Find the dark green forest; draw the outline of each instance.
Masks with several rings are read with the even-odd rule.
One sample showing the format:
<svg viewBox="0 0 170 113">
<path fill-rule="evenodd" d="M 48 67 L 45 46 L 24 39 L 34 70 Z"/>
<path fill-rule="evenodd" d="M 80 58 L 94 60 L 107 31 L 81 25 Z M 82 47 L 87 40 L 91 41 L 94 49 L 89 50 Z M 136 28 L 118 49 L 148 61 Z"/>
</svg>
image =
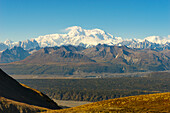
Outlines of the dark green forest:
<svg viewBox="0 0 170 113">
<path fill-rule="evenodd" d="M 158 76 L 152 76 L 150 73 L 150 77 L 125 77 L 113 78 L 109 78 L 101 79 L 103 78 L 97 79 L 22 79 L 18 80 L 19 82 L 27 85 L 31 87 L 39 90 L 46 94 L 52 98 L 59 100 L 67 100 L 88 101 L 99 101 L 104 100 L 121 97 L 138 95 L 145 94 L 149 94 L 161 92 L 170 92 L 170 82 L 169 72 L 162 77 Z"/>
</svg>

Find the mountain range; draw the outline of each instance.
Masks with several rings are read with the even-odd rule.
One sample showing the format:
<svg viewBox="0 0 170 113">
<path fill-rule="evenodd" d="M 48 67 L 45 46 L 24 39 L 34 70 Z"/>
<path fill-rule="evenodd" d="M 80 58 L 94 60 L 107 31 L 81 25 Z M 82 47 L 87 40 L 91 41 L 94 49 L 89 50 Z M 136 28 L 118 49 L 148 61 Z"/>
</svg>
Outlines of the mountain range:
<svg viewBox="0 0 170 113">
<path fill-rule="evenodd" d="M 15 47 L 21 47 L 25 50 L 27 50 L 38 49 L 39 47 L 39 45 L 36 40 L 32 39 L 23 41 L 15 42 L 14 42 L 10 40 L 8 40 L 4 41 L 6 42 L 0 43 L 0 51 L 1 51 Z"/>
<path fill-rule="evenodd" d="M 28 40 L 16 42 L 14 42 L 10 40 L 6 40 L 5 42 L 1 42 L 0 45 L 0 51 L 2 51 L 8 48 L 8 49 L 15 46 L 24 48 L 25 50 L 36 49 L 42 47 L 49 47 L 67 45 L 82 46 L 86 48 L 92 47 L 97 45 L 99 44 L 116 45 L 120 46 L 124 45 L 131 48 L 138 48 L 143 49 L 148 48 L 155 49 L 159 50 L 170 49 L 170 35 L 166 36 L 168 37 L 154 36 L 150 36 L 143 39 L 123 39 L 120 37 L 116 37 L 100 29 L 96 29 L 88 30 L 82 28 L 78 26 L 72 26 L 74 27 L 69 27 L 64 30 L 69 32 L 68 33 L 62 34 L 49 34 L 44 36 L 40 36 L 36 38 Z"/>
<path fill-rule="evenodd" d="M 15 42 L 8 40 L 3 43 L 0 43 L 0 63 L 11 63 L 9 64 L 4 64 L 0 67 L 4 68 L 5 65 L 9 65 L 5 67 L 12 74 L 16 74 L 16 70 L 23 67 L 26 73 L 21 74 L 57 74 L 71 74 L 85 72 L 89 73 L 93 72 L 98 73 L 115 73 L 143 71 L 160 71 L 169 70 L 170 64 L 170 35 L 167 37 L 153 36 L 147 37 L 143 39 L 123 39 L 120 37 L 115 37 L 108 33 L 102 30 L 98 29 L 87 30 L 82 28 L 78 26 L 75 26 L 65 29 L 70 32 L 63 34 L 52 34 L 38 37 L 34 39 L 23 41 Z M 17 66 L 9 66 L 13 64 L 17 64 Z"/>
<path fill-rule="evenodd" d="M 83 47 L 68 45 L 70 46 L 51 47 L 47 47 L 40 50 L 34 53 L 23 60 L 18 62 L 18 63 L 33 64 L 37 63 L 38 64 L 47 64 L 66 63 L 83 63 L 102 64 L 108 64 L 112 65 L 117 64 L 124 65 L 127 69 L 127 66 L 138 67 L 148 67 L 146 66 L 152 67 L 157 66 L 154 68 L 158 69 L 158 66 L 160 70 L 165 70 L 169 69 L 170 60 L 169 51 L 170 50 L 158 51 L 150 49 L 143 49 L 141 50 L 129 48 L 126 46 L 112 46 L 104 44 L 99 44 L 95 46 L 90 48 L 83 48 Z"/>
<path fill-rule="evenodd" d="M 85 48 L 81 46 L 74 46 L 70 45 L 64 46 L 46 47 L 36 51 L 31 54 L 27 51 L 20 47 L 15 47 L 11 49 L 4 51 L 0 54 L 0 66 L 5 70 L 11 74 L 16 74 L 20 75 L 29 74 L 40 74 L 63 75 L 69 75 L 87 73 L 118 73 L 135 72 L 158 71 L 164 71 L 170 69 L 170 50 L 166 49 L 166 50 L 159 51 L 154 49 L 142 49 L 130 48 L 126 46 L 119 46 L 113 45 L 99 44 L 95 46 L 90 48 Z M 21 69 L 25 71 L 17 71 Z"/>
</svg>

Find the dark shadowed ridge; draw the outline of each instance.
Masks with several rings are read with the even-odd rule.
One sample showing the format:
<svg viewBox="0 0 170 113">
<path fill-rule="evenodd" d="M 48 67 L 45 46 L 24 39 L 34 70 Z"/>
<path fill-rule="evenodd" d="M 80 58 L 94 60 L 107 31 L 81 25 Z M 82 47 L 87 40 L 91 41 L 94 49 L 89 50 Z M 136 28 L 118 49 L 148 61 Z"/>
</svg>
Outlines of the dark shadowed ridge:
<svg viewBox="0 0 170 113">
<path fill-rule="evenodd" d="M 4 97 L 4 98 L 19 102 L 24 103 L 31 105 L 42 107 L 48 108 L 51 109 L 60 109 L 60 107 L 53 101 L 47 96 L 39 91 L 36 90 L 29 87 L 25 85 L 23 85 L 18 82 L 11 77 L 7 75 L 4 71 L 0 69 L 0 97 Z"/>
</svg>

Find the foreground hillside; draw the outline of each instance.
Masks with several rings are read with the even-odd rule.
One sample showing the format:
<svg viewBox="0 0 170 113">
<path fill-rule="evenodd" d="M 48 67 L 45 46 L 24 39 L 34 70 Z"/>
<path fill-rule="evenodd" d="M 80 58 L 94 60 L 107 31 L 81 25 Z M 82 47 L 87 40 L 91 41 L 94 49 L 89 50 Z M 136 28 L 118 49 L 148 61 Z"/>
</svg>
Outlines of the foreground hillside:
<svg viewBox="0 0 170 113">
<path fill-rule="evenodd" d="M 38 91 L 27 86 L 19 83 L 15 80 L 9 76 L 3 71 L 0 68 L 0 112 L 9 112 L 15 110 L 21 110 L 21 112 L 24 108 L 27 112 L 30 110 L 36 110 L 40 108 L 34 107 L 36 108 L 28 106 L 30 105 L 37 106 L 51 109 L 59 109 L 60 107 L 53 101 L 47 96 L 39 91 Z M 29 110 L 26 109 L 28 108 Z"/>
<path fill-rule="evenodd" d="M 0 107 L 1 105 L 0 109 L 0 113 L 34 113 L 49 110 L 46 108 L 40 107 L 32 105 L 27 104 L 20 102 L 14 101 L 9 99 L 3 98 L 5 97 L 0 97 Z"/>
<path fill-rule="evenodd" d="M 151 94 L 147 95 L 133 96 L 121 98 L 107 100 L 93 103 L 80 106 L 66 109 L 61 110 L 49 111 L 47 112 L 50 113 L 80 113 L 99 112 L 118 112 L 123 113 L 128 112 L 132 112 L 136 113 L 141 112 L 154 113 L 160 112 L 169 113 L 170 111 L 170 93 L 161 93 L 157 94 Z"/>
</svg>

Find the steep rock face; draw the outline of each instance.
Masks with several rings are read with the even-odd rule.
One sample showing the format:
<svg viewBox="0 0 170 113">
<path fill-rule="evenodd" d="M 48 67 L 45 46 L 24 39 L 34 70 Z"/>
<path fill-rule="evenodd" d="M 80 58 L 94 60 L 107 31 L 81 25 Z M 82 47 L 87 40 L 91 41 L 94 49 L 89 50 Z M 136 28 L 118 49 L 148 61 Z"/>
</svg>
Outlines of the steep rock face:
<svg viewBox="0 0 170 113">
<path fill-rule="evenodd" d="M 8 99 L 32 105 L 43 107 L 51 109 L 59 109 L 60 107 L 53 101 L 47 96 L 42 93 L 41 92 L 34 89 L 29 88 L 28 86 L 22 85 L 15 80 L 9 76 L 3 71 L 0 68 L 0 96 Z"/>
<path fill-rule="evenodd" d="M 0 54 L 0 63 L 8 63 L 16 61 L 19 61 L 24 59 L 31 54 L 29 54 L 29 53 L 22 48 L 20 47 L 15 47 L 17 46 L 13 47 L 15 48 L 7 49 Z"/>
</svg>

